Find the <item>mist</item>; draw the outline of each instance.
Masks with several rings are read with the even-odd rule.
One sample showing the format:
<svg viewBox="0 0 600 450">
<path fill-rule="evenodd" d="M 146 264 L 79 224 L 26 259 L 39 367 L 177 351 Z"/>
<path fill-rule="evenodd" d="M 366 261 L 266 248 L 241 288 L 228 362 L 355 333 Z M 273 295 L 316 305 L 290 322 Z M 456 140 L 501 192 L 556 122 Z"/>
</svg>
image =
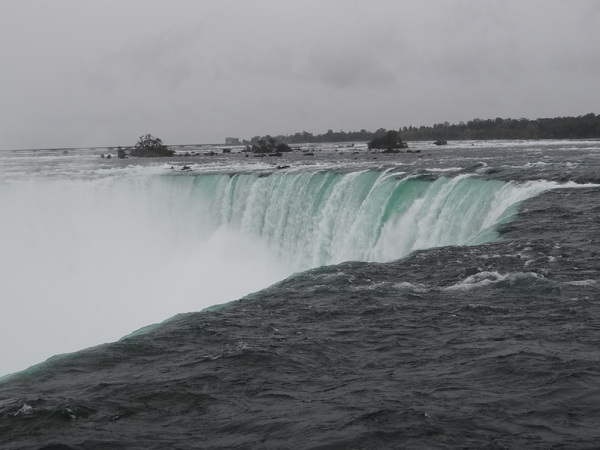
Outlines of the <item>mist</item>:
<svg viewBox="0 0 600 450">
<path fill-rule="evenodd" d="M 209 306 L 235 300 L 287 276 L 291 269 L 257 241 L 247 239 L 224 228 L 214 229 L 189 203 L 174 209 L 168 191 L 155 186 L 147 198 L 148 185 L 111 177 L 103 180 L 39 180 L 3 186 L 0 190 L 0 209 L 3 219 L 0 223 L 0 271 L 3 281 L 0 285 L 0 339 L 4 346 L 0 363 L 0 375 L 24 369 L 51 356 L 117 340 L 139 328 L 165 320 L 178 313 L 197 311 Z"/>
</svg>

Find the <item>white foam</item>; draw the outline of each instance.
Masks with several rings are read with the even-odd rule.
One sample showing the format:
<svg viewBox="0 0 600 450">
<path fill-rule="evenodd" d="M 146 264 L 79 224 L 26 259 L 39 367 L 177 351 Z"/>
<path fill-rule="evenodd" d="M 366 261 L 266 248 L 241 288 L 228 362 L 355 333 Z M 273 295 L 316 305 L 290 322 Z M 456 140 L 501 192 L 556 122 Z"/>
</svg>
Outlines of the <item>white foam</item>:
<svg viewBox="0 0 600 450">
<path fill-rule="evenodd" d="M 566 283 L 568 284 L 576 286 L 593 286 L 599 283 L 598 282 L 597 280 L 587 279 L 588 280 L 583 280 L 573 281 Z"/>
<path fill-rule="evenodd" d="M 510 275 L 503 275 L 497 272 L 486 272 L 488 271 L 475 274 L 468 277 L 456 284 L 446 287 L 445 290 L 470 290 L 475 288 L 482 287 L 502 281 L 506 280 Z"/>
<path fill-rule="evenodd" d="M 484 271 L 468 277 L 456 284 L 447 287 L 443 290 L 453 291 L 460 290 L 470 290 L 497 284 L 506 281 L 513 281 L 530 278 L 535 279 L 544 279 L 541 275 L 531 272 L 521 272 L 502 274 L 496 271 Z"/>
</svg>

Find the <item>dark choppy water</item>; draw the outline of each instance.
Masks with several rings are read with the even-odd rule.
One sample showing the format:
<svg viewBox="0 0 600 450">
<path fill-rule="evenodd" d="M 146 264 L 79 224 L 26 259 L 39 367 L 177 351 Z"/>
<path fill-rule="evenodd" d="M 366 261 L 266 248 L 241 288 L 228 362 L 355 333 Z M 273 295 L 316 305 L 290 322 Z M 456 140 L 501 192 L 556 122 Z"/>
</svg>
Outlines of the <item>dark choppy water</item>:
<svg viewBox="0 0 600 450">
<path fill-rule="evenodd" d="M 112 343 L 56 358 L 0 382 L 0 445 L 7 449 L 34 448 L 77 449 L 174 448 L 299 449 L 472 448 L 591 449 L 600 447 L 600 189 L 597 185 L 600 153 L 597 143 L 555 143 L 541 145 L 515 143 L 486 148 L 463 147 L 421 159 L 414 172 L 433 164 L 439 169 L 457 168 L 443 174 L 455 178 L 469 173 L 488 179 L 521 183 L 533 180 L 579 183 L 548 190 L 521 203 L 517 219 L 498 227 L 500 241 L 472 246 L 447 246 L 415 251 L 405 258 L 386 263 L 348 262 L 307 270 L 217 310 L 178 315 L 167 322 Z"/>
</svg>

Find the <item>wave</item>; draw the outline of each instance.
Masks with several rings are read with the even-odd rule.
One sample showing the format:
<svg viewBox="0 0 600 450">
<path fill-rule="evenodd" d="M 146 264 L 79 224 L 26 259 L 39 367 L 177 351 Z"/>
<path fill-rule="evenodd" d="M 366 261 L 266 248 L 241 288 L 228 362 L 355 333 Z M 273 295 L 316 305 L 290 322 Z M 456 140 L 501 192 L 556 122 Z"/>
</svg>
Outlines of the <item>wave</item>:
<svg viewBox="0 0 600 450">
<path fill-rule="evenodd" d="M 511 285 L 533 283 L 540 281 L 545 281 L 542 275 L 533 272 L 525 273 L 513 273 L 503 274 L 496 272 L 490 272 L 484 271 L 467 277 L 458 283 L 444 288 L 447 290 L 469 290 L 494 285 L 503 286 L 507 284 Z"/>
</svg>

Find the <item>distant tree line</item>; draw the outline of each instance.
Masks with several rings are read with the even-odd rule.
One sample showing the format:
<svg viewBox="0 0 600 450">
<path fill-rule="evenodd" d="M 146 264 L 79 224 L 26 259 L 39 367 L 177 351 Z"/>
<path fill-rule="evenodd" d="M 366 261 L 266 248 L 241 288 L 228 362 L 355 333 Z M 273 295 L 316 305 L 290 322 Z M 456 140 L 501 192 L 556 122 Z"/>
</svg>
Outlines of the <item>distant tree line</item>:
<svg viewBox="0 0 600 450">
<path fill-rule="evenodd" d="M 292 135 L 278 135 L 273 138 L 268 135 L 265 137 L 255 136 L 249 141 L 244 141 L 245 145 L 249 143 L 256 145 L 265 140 L 274 139 L 278 142 L 290 144 L 313 143 L 351 142 L 354 141 L 370 141 L 376 138 L 380 138 L 385 137 L 388 131 L 383 127 L 374 132 L 367 131 L 363 129 L 357 132 L 347 132 L 341 131 L 335 132 L 330 129 L 324 134 L 314 134 L 305 131 L 296 133 Z"/>
<path fill-rule="evenodd" d="M 401 132 L 404 140 L 421 140 L 454 139 L 462 140 L 479 139 L 571 139 L 600 138 L 600 115 L 590 114 L 576 117 L 542 118 L 533 120 L 523 119 L 504 119 L 500 118 L 483 120 L 479 119 L 474 119 L 465 123 L 453 124 L 445 123 L 424 127 L 402 127 Z"/>
<path fill-rule="evenodd" d="M 590 113 L 583 116 L 573 117 L 542 118 L 531 120 L 523 118 L 519 119 L 476 119 L 456 124 L 451 124 L 447 122 L 436 124 L 432 126 L 408 127 L 404 126 L 398 129 L 402 140 L 407 141 L 440 140 L 479 140 L 502 139 L 573 139 L 600 138 L 600 115 Z M 387 136 L 388 130 L 381 128 L 373 132 L 364 130 L 348 132 L 328 130 L 325 134 L 313 134 L 305 131 L 286 136 L 282 135 L 274 136 L 277 141 L 289 144 L 363 141 L 371 141 Z M 263 138 L 256 136 L 249 142 L 258 143 Z"/>
</svg>

